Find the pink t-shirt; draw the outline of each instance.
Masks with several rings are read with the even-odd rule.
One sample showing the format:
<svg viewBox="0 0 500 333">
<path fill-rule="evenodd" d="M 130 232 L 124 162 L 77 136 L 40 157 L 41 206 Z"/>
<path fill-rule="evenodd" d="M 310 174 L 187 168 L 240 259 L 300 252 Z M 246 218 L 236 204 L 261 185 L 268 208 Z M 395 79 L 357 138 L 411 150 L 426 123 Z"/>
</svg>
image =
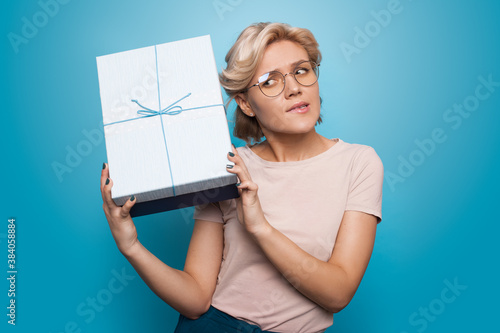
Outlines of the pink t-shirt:
<svg viewBox="0 0 500 333">
<path fill-rule="evenodd" d="M 347 143 L 339 139 L 331 139 L 338 142 L 326 151 L 307 160 L 284 162 L 271 162 L 262 159 L 247 146 L 237 149 L 253 180 L 259 187 L 258 193 L 264 214 L 268 222 L 308 253 L 323 261 L 328 261 L 331 256 L 342 217 L 346 210 L 361 211 L 376 216 L 379 223 L 381 219 L 382 185 L 383 181 L 383 165 L 375 150 L 369 146 Z M 279 332 L 321 332 L 333 324 L 333 314 L 325 310 L 304 296 L 292 286 L 272 264 L 238 221 L 235 198 L 214 204 L 197 206 L 194 215 L 195 219 L 224 223 L 224 243 L 223 258 L 212 303 L 214 307 L 234 317 L 259 326 L 264 330 Z M 304 263 L 302 270 L 313 272 L 313 268 Z"/>
</svg>

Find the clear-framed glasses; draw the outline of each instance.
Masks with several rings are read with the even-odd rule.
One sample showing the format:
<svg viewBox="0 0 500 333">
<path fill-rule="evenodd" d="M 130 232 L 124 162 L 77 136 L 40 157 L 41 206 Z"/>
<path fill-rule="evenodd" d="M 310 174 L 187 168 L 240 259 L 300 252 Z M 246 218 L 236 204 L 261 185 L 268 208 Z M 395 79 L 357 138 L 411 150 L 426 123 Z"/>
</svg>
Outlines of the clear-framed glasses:
<svg viewBox="0 0 500 333">
<path fill-rule="evenodd" d="M 272 97 L 278 96 L 285 88 L 285 76 L 291 74 L 300 85 L 305 86 L 311 86 L 317 82 L 319 75 L 319 65 L 312 61 L 302 61 L 296 65 L 295 69 L 291 73 L 283 74 L 278 71 L 272 71 L 260 76 L 257 83 L 245 89 L 243 92 L 247 91 L 251 88 L 257 86 L 265 96 Z"/>
</svg>

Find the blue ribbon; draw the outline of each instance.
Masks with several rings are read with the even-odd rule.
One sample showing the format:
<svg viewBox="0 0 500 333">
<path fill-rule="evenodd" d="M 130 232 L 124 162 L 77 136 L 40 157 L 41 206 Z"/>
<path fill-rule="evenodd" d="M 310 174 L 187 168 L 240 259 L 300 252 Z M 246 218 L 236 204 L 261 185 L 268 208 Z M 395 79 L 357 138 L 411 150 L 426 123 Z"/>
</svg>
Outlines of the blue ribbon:
<svg viewBox="0 0 500 333">
<path fill-rule="evenodd" d="M 105 124 L 103 125 L 106 126 L 131 121 L 154 116 L 163 115 L 177 115 L 185 111 L 189 111 L 191 110 L 207 108 L 219 106 L 225 106 L 222 104 L 216 104 L 190 108 L 184 109 L 180 106 L 175 104 L 192 95 L 189 92 L 188 94 L 161 110 L 157 111 L 146 107 L 141 104 L 136 100 L 130 100 L 135 103 L 143 109 L 136 112 L 142 116 L 134 118 L 126 119 L 118 121 Z"/>
<path fill-rule="evenodd" d="M 191 94 L 192 93 L 188 93 L 188 94 L 171 104 L 165 108 L 159 111 L 153 110 L 142 105 L 136 100 L 130 100 L 135 103 L 139 106 L 143 108 L 143 110 L 138 110 L 137 113 L 146 116 L 153 116 L 165 114 L 168 115 L 175 115 L 180 114 L 183 110 L 182 106 L 176 105 L 176 104 L 182 100 L 190 96 Z"/>
<path fill-rule="evenodd" d="M 206 108 L 219 106 L 223 106 L 223 104 L 219 104 L 209 105 L 185 109 L 176 104 L 178 103 L 191 95 L 191 93 L 189 93 L 173 103 L 163 109 L 161 107 L 160 88 L 159 83 L 158 66 L 157 49 L 155 44 L 155 53 L 157 82 L 159 110 L 157 111 L 146 107 L 141 104 L 136 100 L 130 100 L 136 104 L 143 109 L 139 111 L 138 109 L 137 114 L 141 115 L 140 117 L 132 118 L 114 122 L 103 125 L 107 126 L 119 123 L 131 121 L 139 119 L 146 118 L 154 116 L 159 116 L 162 128 L 163 135 L 167 156 L 173 192 L 173 195 L 176 196 L 175 189 L 170 161 L 163 122 L 161 115 L 177 115 L 184 111 Z"/>
</svg>

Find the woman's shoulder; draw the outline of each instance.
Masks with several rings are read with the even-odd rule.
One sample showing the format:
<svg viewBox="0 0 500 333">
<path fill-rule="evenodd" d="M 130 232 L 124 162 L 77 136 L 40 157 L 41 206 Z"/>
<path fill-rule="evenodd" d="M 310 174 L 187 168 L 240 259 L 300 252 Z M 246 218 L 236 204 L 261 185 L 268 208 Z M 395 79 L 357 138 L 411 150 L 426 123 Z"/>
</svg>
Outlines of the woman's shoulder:
<svg viewBox="0 0 500 333">
<path fill-rule="evenodd" d="M 255 154 L 260 155 L 266 148 L 266 141 L 262 141 L 264 142 L 259 142 L 251 144 L 249 144 L 249 143 L 243 146 L 237 148 L 237 150 L 240 154 L 240 152 L 247 153 L 251 151 L 252 152 Z"/>
<path fill-rule="evenodd" d="M 250 163 L 251 164 L 259 162 L 260 159 L 262 159 L 262 153 L 265 149 L 261 141 L 260 143 L 248 144 L 236 148 L 237 152 L 242 158 L 246 164 Z"/>
<path fill-rule="evenodd" d="M 351 143 L 343 142 L 343 147 L 342 151 L 350 157 L 346 160 L 349 160 L 353 168 L 359 167 L 364 168 L 369 166 L 370 168 L 379 169 L 383 170 L 383 164 L 381 159 L 373 147 L 365 144 Z"/>
<path fill-rule="evenodd" d="M 339 138 L 339 143 L 341 143 L 341 150 L 345 152 L 347 152 L 354 155 L 377 155 L 375 149 L 371 146 L 365 144 L 355 143 L 346 142 L 340 139 Z"/>
</svg>

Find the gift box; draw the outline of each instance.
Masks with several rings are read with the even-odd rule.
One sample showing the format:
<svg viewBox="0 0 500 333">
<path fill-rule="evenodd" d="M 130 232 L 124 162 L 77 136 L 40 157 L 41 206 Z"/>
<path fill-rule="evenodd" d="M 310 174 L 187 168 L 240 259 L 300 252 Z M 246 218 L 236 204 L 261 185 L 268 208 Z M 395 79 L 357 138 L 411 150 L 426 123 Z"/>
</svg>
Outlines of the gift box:
<svg viewBox="0 0 500 333">
<path fill-rule="evenodd" d="M 236 176 L 226 171 L 227 154 L 231 149 L 230 137 L 210 37 L 203 36 L 97 57 L 97 63 L 106 147 L 110 176 L 113 180 L 112 197 L 116 205 L 123 205 L 133 194 L 137 201 L 130 213 L 133 217 L 238 197 Z"/>
</svg>

